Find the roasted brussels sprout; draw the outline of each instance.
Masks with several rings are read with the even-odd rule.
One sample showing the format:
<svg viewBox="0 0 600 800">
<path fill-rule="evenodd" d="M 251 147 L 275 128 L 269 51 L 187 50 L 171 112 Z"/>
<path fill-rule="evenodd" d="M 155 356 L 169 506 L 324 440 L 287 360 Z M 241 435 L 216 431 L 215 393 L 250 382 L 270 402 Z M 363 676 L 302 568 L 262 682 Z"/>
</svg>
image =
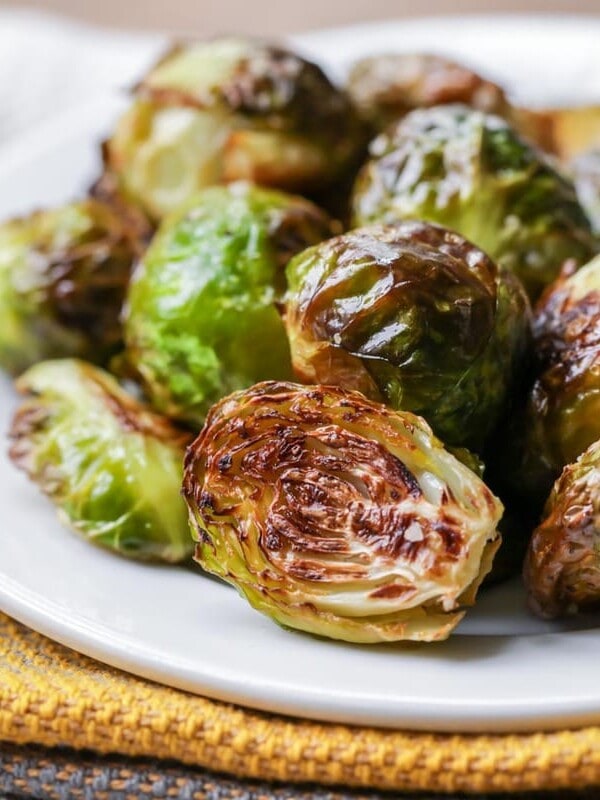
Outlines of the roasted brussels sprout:
<svg viewBox="0 0 600 800">
<path fill-rule="evenodd" d="M 515 452 L 514 463 L 521 465 L 513 473 L 521 490 L 543 501 L 564 466 L 572 462 L 592 443 L 600 438 L 600 256 L 570 276 L 562 276 L 541 299 L 534 318 L 534 335 L 539 374 L 530 392 L 524 413 L 515 423 L 515 443 L 508 446 Z"/>
<path fill-rule="evenodd" d="M 394 225 L 358 229 L 315 246 L 293 258 L 287 270 L 289 284 L 286 321 L 295 372 L 305 382 L 331 384 L 358 390 L 373 399 L 424 416 L 439 437 L 448 444 L 479 449 L 498 418 L 528 343 L 529 303 L 519 283 L 510 273 L 499 272 L 490 258 L 459 235 L 429 223 L 405 222 Z"/>
<path fill-rule="evenodd" d="M 413 111 L 371 144 L 371 158 L 359 175 L 354 189 L 353 212 L 356 225 L 410 218 L 418 218 L 437 222 L 459 232 L 480 247 L 501 265 L 513 271 L 523 282 L 530 296 L 535 299 L 544 287 L 556 278 L 563 263 L 569 258 L 585 264 L 598 250 L 599 246 L 570 181 L 558 172 L 502 119 L 458 104 Z"/>
<path fill-rule="evenodd" d="M 124 222 L 107 206 L 94 200 L 85 200 L 50 210 L 0 224 L 0 366 L 15 375 L 36 362 L 48 358 L 66 356 L 79 356 L 100 362 L 113 352 L 121 341 L 120 313 L 134 258 L 142 250 L 143 242 L 135 228 Z"/>
<path fill-rule="evenodd" d="M 600 235 L 600 149 L 585 154 L 577 159 L 572 166 L 575 178 L 575 185 L 580 202 L 592 224 L 596 233 Z"/>
<path fill-rule="evenodd" d="M 184 474 L 184 494 L 197 540 L 196 558 L 204 568 L 233 584 L 253 607 L 286 626 L 337 639 L 364 643 L 401 640 L 437 640 L 447 638 L 473 600 L 498 545 L 496 527 L 503 507 L 473 472 L 446 451 L 423 420 L 409 413 L 396 413 L 355 393 L 332 387 L 313 387 L 267 382 L 224 399 L 211 410 L 204 430 L 187 451 Z"/>
<path fill-rule="evenodd" d="M 287 190 L 306 192 L 336 181 L 360 154 L 365 141 L 362 126 L 348 98 L 331 84 L 319 67 L 288 51 L 256 41 L 226 38 L 176 48 L 149 72 L 136 89 L 132 107 L 123 116 L 105 149 L 106 169 L 119 177 L 125 191 L 157 219 L 172 211 L 205 186 L 242 179 Z"/>
<path fill-rule="evenodd" d="M 58 360 L 36 364 L 17 380 L 17 389 L 27 396 L 13 418 L 11 457 L 57 506 L 60 518 L 90 542 L 131 558 L 177 562 L 190 558 L 193 545 L 189 532 L 185 505 L 180 495 L 184 449 L 191 436 L 175 428 L 170 422 L 148 410 L 125 392 L 110 375 L 86 362 L 74 360 Z"/>
<path fill-rule="evenodd" d="M 546 151 L 554 152 L 556 145 L 554 138 L 553 117 L 548 112 L 523 108 L 512 105 L 501 87 L 478 74 L 466 66 L 436 55 L 407 53 L 396 53 L 367 57 L 356 62 L 351 69 L 348 81 L 348 93 L 372 130 L 378 132 L 416 108 L 426 108 L 434 106 L 460 103 L 487 113 L 494 113 L 510 122 L 519 132 Z"/>
<path fill-rule="evenodd" d="M 505 117 L 509 115 L 511 108 L 503 89 L 497 85 L 485 79 L 467 67 L 437 55 L 408 53 L 397 53 L 372 56 L 361 59 L 354 64 L 350 70 L 347 87 L 350 96 L 359 110 L 375 129 L 380 130 L 417 108 L 457 103 L 463 103 L 471 107 Z"/>
<path fill-rule="evenodd" d="M 534 533 L 529 546 L 524 574 L 532 609 L 543 617 L 553 617 L 600 605 L 600 440 L 591 445 L 576 462 L 566 467 L 555 484 L 546 506 L 544 520 Z"/>
<path fill-rule="evenodd" d="M 180 211 L 164 222 L 135 273 L 126 304 L 124 322 L 128 362 L 138 374 L 154 406 L 169 415 L 200 425 L 210 405 L 222 396 L 266 378 L 285 379 L 291 375 L 289 347 L 278 305 L 285 290 L 285 266 L 292 254 L 331 235 L 334 229 L 326 214 L 304 199 L 240 183 L 206 189 Z"/>
</svg>

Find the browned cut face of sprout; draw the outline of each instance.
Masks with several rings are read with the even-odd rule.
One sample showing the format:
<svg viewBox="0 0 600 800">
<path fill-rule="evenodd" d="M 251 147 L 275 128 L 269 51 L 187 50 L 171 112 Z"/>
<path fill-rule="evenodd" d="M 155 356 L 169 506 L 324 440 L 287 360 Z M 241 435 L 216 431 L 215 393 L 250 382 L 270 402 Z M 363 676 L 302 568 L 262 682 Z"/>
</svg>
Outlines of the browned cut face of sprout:
<svg viewBox="0 0 600 800">
<path fill-rule="evenodd" d="M 478 586 L 489 568 L 499 541 L 496 529 L 503 507 L 476 474 L 447 452 L 422 419 L 408 413 L 397 413 L 358 394 L 337 388 L 266 382 L 221 400 L 212 410 L 201 434 L 187 450 L 183 490 L 197 543 L 196 558 L 205 569 L 232 583 L 250 604 L 283 625 L 333 638 L 366 643 L 402 640 L 439 640 L 447 637 L 473 602 Z"/>
</svg>

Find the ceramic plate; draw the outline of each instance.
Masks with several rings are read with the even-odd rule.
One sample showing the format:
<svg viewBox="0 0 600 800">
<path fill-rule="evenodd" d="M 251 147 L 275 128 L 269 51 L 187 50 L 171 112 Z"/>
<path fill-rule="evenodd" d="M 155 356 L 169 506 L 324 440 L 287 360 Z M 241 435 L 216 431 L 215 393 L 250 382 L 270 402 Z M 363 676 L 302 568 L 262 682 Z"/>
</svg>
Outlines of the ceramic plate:
<svg viewBox="0 0 600 800">
<path fill-rule="evenodd" d="M 596 676 L 600 655 L 600 633 L 593 620 L 576 620 L 574 630 L 535 620 L 527 613 L 519 581 L 487 591 L 449 642 L 430 645 L 355 646 L 284 631 L 248 607 L 233 590 L 190 569 L 137 565 L 91 547 L 57 523 L 51 505 L 9 464 L 3 445 L 0 457 L 0 608 L 40 632 L 109 664 L 170 685 L 212 697 L 266 710 L 332 721 L 440 731 L 524 730 L 590 723 L 600 721 L 600 684 Z M 339 75 L 357 55 L 386 50 L 427 50 L 457 55 L 508 84 L 522 101 L 555 102 L 600 101 L 600 20 L 509 18 L 500 17 L 398 22 L 317 33 L 296 38 L 295 43 Z M 85 189 L 97 170 L 97 144 L 125 104 L 122 97 L 106 97 L 73 112 L 0 152 L 0 218 L 70 198 Z M 9 380 L 0 377 L 0 428 L 6 431 L 15 399 Z"/>
</svg>

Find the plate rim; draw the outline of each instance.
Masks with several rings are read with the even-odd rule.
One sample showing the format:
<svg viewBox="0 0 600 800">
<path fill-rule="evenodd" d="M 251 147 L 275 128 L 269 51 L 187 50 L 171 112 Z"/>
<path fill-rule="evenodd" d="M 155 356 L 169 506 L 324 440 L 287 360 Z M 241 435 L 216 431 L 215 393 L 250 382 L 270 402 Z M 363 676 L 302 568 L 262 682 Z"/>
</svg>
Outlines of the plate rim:
<svg viewBox="0 0 600 800">
<path fill-rule="evenodd" d="M 600 718 L 600 691 L 593 696 L 567 702 L 561 697 L 534 696 L 525 700 L 508 702 L 502 698 L 489 698 L 478 703 L 470 701 L 468 714 L 464 714 L 464 700 L 447 697 L 441 702 L 420 698 L 402 699 L 400 716 L 407 719 L 413 713 L 411 705 L 418 711 L 418 718 L 399 724 L 397 717 L 382 718 L 379 712 L 372 713 L 368 707 L 369 695 L 349 698 L 349 704 L 341 711 L 338 704 L 340 694 L 330 701 L 328 692 L 311 688 L 297 693 L 295 699 L 289 700 L 285 684 L 268 686 L 268 696 L 261 680 L 242 683 L 233 677 L 222 676 L 201 688 L 197 668 L 192 672 L 186 668 L 157 658 L 153 650 L 138 644 L 132 645 L 126 636 L 120 637 L 110 630 L 108 638 L 101 637 L 102 625 L 74 623 L 72 618 L 64 622 L 51 614 L 52 607 L 41 602 L 32 602 L 33 593 L 7 592 L 0 582 L 0 609 L 10 617 L 52 640 L 101 663 L 125 672 L 136 678 L 142 678 L 218 702 L 230 703 L 261 712 L 329 723 L 397 730 L 432 731 L 451 733 L 505 734 L 550 731 L 596 724 Z M 494 637 L 494 641 L 520 639 L 554 640 L 568 637 L 580 643 L 598 634 L 598 629 L 518 637 L 504 636 Z M 13 599 L 29 594 L 30 600 L 21 605 Z M 487 721 L 493 713 L 494 719 L 492 728 Z M 305 635 L 291 630 L 286 635 Z M 457 708 L 462 714 L 456 717 Z"/>
</svg>

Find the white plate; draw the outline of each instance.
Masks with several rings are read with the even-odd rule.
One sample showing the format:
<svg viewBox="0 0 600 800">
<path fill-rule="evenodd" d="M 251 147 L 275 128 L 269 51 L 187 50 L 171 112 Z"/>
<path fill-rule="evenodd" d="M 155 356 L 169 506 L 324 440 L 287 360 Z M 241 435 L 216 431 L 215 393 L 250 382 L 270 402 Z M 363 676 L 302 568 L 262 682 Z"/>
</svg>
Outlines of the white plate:
<svg viewBox="0 0 600 800">
<path fill-rule="evenodd" d="M 49 503 L 9 464 L 3 445 L 0 457 L 0 608 L 30 626 L 82 652 L 139 675 L 205 695 L 266 710 L 326 720 L 407 728 L 458 731 L 548 729 L 600 721 L 600 684 L 596 676 L 600 654 L 600 635 L 591 620 L 577 620 L 572 631 L 532 619 L 526 612 L 519 582 L 487 591 L 451 641 L 433 645 L 363 647 L 325 641 L 281 629 L 253 611 L 229 588 L 192 570 L 136 565 L 93 548 L 60 526 Z M 542 102 L 600 100 L 600 20 L 542 20 L 524 17 L 414 21 L 319 33 L 297 39 L 301 47 L 339 71 L 358 54 L 387 49 L 427 49 L 457 54 L 510 82 L 523 74 L 520 96 Z M 97 170 L 95 144 L 123 106 L 123 98 L 109 97 L 73 112 L 0 153 L 0 217 L 66 199 L 85 188 Z M 0 428 L 6 431 L 15 399 L 7 379 L 0 378 Z"/>
</svg>

